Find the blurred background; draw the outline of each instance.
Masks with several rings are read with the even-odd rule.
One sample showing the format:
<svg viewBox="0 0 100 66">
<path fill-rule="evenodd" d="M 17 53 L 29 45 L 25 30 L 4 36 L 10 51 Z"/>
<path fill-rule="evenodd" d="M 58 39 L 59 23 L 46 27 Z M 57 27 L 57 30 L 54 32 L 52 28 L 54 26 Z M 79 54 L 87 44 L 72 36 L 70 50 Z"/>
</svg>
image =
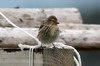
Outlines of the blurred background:
<svg viewBox="0 0 100 66">
<path fill-rule="evenodd" d="M 99 24 L 100 22 L 100 0 L 1 0 L 0 3 L 0 8 L 13 8 L 19 6 L 22 8 L 71 8 L 73 7 L 78 8 L 81 14 L 83 21 L 84 24 Z M 83 66 L 100 66 L 100 53 L 99 51 L 97 52 L 90 51 L 92 52 L 84 51 L 80 51 L 81 56 L 82 58 Z"/>
</svg>

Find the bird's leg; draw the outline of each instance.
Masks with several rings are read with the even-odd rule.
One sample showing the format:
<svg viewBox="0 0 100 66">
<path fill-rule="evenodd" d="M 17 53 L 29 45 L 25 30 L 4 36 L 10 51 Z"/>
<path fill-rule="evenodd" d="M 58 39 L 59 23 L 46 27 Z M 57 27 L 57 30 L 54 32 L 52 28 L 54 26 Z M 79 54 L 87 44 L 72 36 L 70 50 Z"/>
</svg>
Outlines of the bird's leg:
<svg viewBox="0 0 100 66">
<path fill-rule="evenodd" d="M 54 44 L 52 42 L 53 48 L 56 48 Z"/>
</svg>

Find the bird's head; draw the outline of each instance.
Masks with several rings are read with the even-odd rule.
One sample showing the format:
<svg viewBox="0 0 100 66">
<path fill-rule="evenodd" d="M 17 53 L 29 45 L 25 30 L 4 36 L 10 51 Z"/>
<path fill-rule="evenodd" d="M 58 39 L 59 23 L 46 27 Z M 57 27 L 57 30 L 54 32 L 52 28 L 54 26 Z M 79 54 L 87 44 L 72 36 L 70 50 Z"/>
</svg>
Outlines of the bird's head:
<svg viewBox="0 0 100 66">
<path fill-rule="evenodd" d="M 60 23 L 58 22 L 56 17 L 53 15 L 52 15 L 47 18 L 47 22 L 50 24 L 55 24 L 56 25 Z"/>
</svg>

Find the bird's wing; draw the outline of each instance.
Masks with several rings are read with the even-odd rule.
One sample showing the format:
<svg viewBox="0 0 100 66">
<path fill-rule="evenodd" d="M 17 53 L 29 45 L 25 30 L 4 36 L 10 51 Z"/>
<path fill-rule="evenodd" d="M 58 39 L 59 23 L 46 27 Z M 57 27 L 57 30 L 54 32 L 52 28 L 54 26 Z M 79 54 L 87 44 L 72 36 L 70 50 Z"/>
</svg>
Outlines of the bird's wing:
<svg viewBox="0 0 100 66">
<path fill-rule="evenodd" d="M 41 29 L 46 25 L 47 21 L 48 20 L 43 20 L 41 26 L 39 27 L 39 31 Z"/>
<path fill-rule="evenodd" d="M 43 23 L 39 28 L 40 31 L 44 25 Z"/>
</svg>

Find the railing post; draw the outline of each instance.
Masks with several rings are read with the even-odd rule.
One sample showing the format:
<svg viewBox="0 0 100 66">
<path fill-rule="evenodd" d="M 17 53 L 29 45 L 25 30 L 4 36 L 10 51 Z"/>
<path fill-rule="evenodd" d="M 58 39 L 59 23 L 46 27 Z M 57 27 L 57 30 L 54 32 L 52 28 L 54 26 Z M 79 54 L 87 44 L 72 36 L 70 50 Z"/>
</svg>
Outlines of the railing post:
<svg viewBox="0 0 100 66">
<path fill-rule="evenodd" d="M 73 57 L 74 53 L 72 49 L 59 49 L 55 48 L 53 49 L 49 48 L 45 48 L 40 52 L 34 52 L 34 57 L 33 62 L 34 64 L 32 65 L 37 66 L 74 66 L 74 61 Z"/>
</svg>

